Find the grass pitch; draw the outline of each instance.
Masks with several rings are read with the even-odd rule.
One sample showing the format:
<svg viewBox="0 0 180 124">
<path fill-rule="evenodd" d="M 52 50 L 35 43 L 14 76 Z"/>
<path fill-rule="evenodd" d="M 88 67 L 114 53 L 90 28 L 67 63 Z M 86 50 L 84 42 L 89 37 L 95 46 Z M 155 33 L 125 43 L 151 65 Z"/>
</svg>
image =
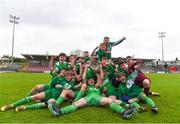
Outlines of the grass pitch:
<svg viewBox="0 0 180 124">
<path fill-rule="evenodd" d="M 90 107 L 82 108 L 72 113 L 63 116 L 58 118 L 53 118 L 49 112 L 48 109 L 30 110 L 25 111 L 16 113 L 14 110 L 9 110 L 5 112 L 0 112 L 0 123 L 30 123 L 71 123 L 100 123 L 139 123 L 175 123 L 180 122 L 180 74 L 148 74 L 147 76 L 151 79 L 152 83 L 151 90 L 155 91 L 160 93 L 160 97 L 151 97 L 157 105 L 159 109 L 159 113 L 157 114 L 152 113 L 149 107 L 147 112 L 143 113 L 138 113 L 133 117 L 128 120 L 123 120 L 120 115 L 116 113 L 111 111 L 108 107 Z M 33 87 L 38 84 L 43 83 L 49 82 L 50 76 L 49 74 L 29 73 L 0 73 L 0 107 L 6 104 L 12 103 L 13 102 L 26 96 L 26 95 L 30 90 Z M 68 106 L 68 103 L 63 104 Z M 147 106 L 144 103 L 143 106 Z"/>
</svg>

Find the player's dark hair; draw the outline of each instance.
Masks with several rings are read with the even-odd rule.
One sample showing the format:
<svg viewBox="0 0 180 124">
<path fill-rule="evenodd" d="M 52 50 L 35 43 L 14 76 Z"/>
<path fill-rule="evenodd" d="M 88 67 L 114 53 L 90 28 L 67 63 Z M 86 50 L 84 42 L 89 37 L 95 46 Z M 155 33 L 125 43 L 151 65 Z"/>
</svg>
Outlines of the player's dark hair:
<svg viewBox="0 0 180 124">
<path fill-rule="evenodd" d="M 105 36 L 104 39 L 109 39 L 109 37 Z"/>
<path fill-rule="evenodd" d="M 119 60 L 119 65 L 126 63 L 125 61 L 121 60 L 120 62 Z"/>
<path fill-rule="evenodd" d="M 131 56 L 127 56 L 126 59 L 133 58 Z"/>
<path fill-rule="evenodd" d="M 70 75 L 71 76 L 72 76 L 72 72 L 71 71 L 67 71 L 63 74 L 66 76 Z"/>
<path fill-rule="evenodd" d="M 59 57 L 62 56 L 66 57 L 66 54 L 65 53 L 61 53 L 60 52 Z"/>
</svg>

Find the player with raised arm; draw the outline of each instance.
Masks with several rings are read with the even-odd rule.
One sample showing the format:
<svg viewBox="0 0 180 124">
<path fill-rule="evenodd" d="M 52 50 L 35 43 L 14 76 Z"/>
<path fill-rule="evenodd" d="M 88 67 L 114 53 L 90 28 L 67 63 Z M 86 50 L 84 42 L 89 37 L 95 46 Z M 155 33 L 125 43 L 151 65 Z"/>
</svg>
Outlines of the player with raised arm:
<svg viewBox="0 0 180 124">
<path fill-rule="evenodd" d="M 97 56 L 98 57 L 98 61 L 100 62 L 102 60 L 102 57 L 106 57 L 107 59 L 111 59 L 111 55 L 109 51 L 107 51 L 106 44 L 105 43 L 101 43 L 99 46 L 99 47 L 96 47 L 93 51 L 92 53 L 91 56 Z M 99 49 L 98 49 L 99 48 Z"/>
<path fill-rule="evenodd" d="M 109 53 L 111 54 L 112 48 L 113 47 L 121 43 L 125 40 L 126 40 L 126 37 L 123 37 L 119 40 L 115 42 L 110 42 L 110 38 L 106 36 L 105 38 L 104 36 L 103 43 L 107 44 L 106 45 L 106 48 Z"/>
</svg>

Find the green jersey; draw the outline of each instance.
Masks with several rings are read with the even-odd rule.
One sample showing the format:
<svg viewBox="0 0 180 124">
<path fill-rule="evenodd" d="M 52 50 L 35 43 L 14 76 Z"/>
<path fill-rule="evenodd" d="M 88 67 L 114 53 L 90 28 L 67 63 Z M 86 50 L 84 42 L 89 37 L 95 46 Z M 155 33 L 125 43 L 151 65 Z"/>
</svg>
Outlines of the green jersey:
<svg viewBox="0 0 180 124">
<path fill-rule="evenodd" d="M 121 73 L 125 75 L 126 77 L 128 74 L 128 70 L 124 70 L 126 71 L 122 70 L 121 66 L 120 68 L 119 66 L 117 70 L 118 70 L 118 73 Z"/>
<path fill-rule="evenodd" d="M 107 59 L 111 59 L 111 54 L 106 53 L 106 51 L 103 51 L 100 49 L 99 48 L 97 52 L 96 50 L 96 54 L 98 57 L 98 61 L 101 61 L 102 59 L 102 57 L 106 57 Z"/>
<path fill-rule="evenodd" d="M 63 89 L 62 87 L 56 88 L 57 83 L 58 84 L 61 85 L 63 84 L 61 84 L 64 79 L 65 81 L 65 78 L 63 77 L 56 77 L 52 79 L 50 83 L 50 89 L 46 90 L 45 93 L 45 98 L 48 99 L 52 98 L 57 99 L 61 93 Z"/>
<path fill-rule="evenodd" d="M 54 77 L 56 78 L 52 79 L 50 83 L 51 87 L 51 88 L 55 88 L 56 85 L 58 84 L 62 85 L 62 82 L 66 79 L 63 77 Z M 63 89 L 61 88 L 56 88 L 58 89 Z"/>
<path fill-rule="evenodd" d="M 120 84 L 118 88 L 117 95 L 118 99 L 121 99 L 122 96 L 130 96 L 128 97 L 133 98 L 137 97 L 140 92 L 142 92 L 142 89 L 134 83 L 134 82 L 131 77 L 128 77 L 125 83 L 120 83 Z"/>
<path fill-rule="evenodd" d="M 101 93 L 100 88 L 98 88 L 94 86 L 87 85 L 86 89 L 87 87 L 86 92 L 86 96 L 94 95 L 101 96 Z"/>
<path fill-rule="evenodd" d="M 70 67 L 69 63 L 65 62 L 64 63 L 56 62 L 54 66 L 54 68 L 58 70 L 59 71 L 63 70 L 61 69 L 69 70 L 70 68 Z"/>
<path fill-rule="evenodd" d="M 90 57 L 84 57 L 84 62 L 86 62 L 91 60 Z"/>
<path fill-rule="evenodd" d="M 96 74 L 97 73 L 90 68 L 87 68 L 86 77 L 87 80 L 91 78 L 95 78 Z"/>
<path fill-rule="evenodd" d="M 62 69 L 69 70 L 70 68 L 70 66 L 67 62 L 61 63 L 59 61 L 54 64 L 54 70 L 56 71 L 51 74 L 52 75 L 52 79 L 53 78 L 58 76 L 58 71 L 59 73 Z"/>
<path fill-rule="evenodd" d="M 73 90 L 74 89 L 74 85 L 72 81 L 70 81 L 72 80 L 68 81 L 63 77 L 57 77 L 52 80 L 50 86 L 51 84 L 51 89 L 45 91 L 45 98 L 49 99 L 52 98 L 57 99 L 63 90 L 66 89 Z M 56 88 L 56 84 L 57 86 L 59 83 L 60 87 Z"/>
<path fill-rule="evenodd" d="M 68 81 L 63 77 L 56 77 L 58 78 L 54 78 L 51 83 L 51 87 L 53 88 L 62 90 L 63 89 L 68 89 L 73 90 L 74 88 L 74 84 L 72 80 Z M 62 86 L 60 88 L 56 88 L 57 83 L 58 84 Z"/>
<path fill-rule="evenodd" d="M 102 69 L 105 74 L 105 78 L 108 78 L 110 81 L 114 76 L 115 68 L 111 65 L 105 65 L 107 66 L 103 66 Z"/>
<path fill-rule="evenodd" d="M 119 40 L 115 42 L 109 42 L 106 47 L 107 47 L 107 50 L 110 51 L 113 49 L 111 48 L 121 43 L 122 42 L 124 41 L 122 40 L 123 39 Z"/>
<path fill-rule="evenodd" d="M 61 82 L 62 86 L 63 89 L 74 90 L 74 84 L 72 80 L 68 81 L 66 80 L 62 80 L 62 84 Z"/>
</svg>

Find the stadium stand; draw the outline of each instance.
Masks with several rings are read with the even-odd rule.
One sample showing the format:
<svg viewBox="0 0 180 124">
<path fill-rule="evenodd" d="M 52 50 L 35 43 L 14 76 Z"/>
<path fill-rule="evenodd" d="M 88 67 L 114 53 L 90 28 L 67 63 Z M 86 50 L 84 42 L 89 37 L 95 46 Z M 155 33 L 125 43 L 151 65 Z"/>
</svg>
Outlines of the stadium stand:
<svg viewBox="0 0 180 124">
<path fill-rule="evenodd" d="M 10 59 L 8 58 L 0 58 L 0 72 L 6 72 L 19 71 L 20 67 L 20 65 L 15 63 L 10 63 Z"/>
<path fill-rule="evenodd" d="M 27 54 L 22 54 L 22 56 L 24 56 L 28 61 L 27 60 L 27 64 L 23 69 L 23 71 L 30 72 L 39 72 L 37 73 L 46 72 L 50 72 L 49 63 L 49 61 L 52 55 L 43 55 Z"/>
<path fill-rule="evenodd" d="M 34 65 L 30 64 L 27 68 L 27 71 L 30 72 L 46 72 L 50 71 L 50 68 L 46 65 Z"/>
<path fill-rule="evenodd" d="M 21 65 L 17 64 L 18 63 L 14 63 L 10 65 L 9 64 L 10 60 L 9 60 L 2 58 L 0 60 L 0 71 L 15 71 L 32 72 L 44 73 L 48 73 L 50 72 L 49 63 L 51 56 L 55 56 L 53 55 L 48 55 L 30 54 L 22 54 L 22 56 L 26 58 L 27 61 L 28 62 Z M 160 61 L 156 61 L 155 59 L 147 59 L 137 58 L 133 58 L 133 60 L 140 60 L 144 63 L 139 65 L 141 69 L 144 73 L 155 73 L 162 72 L 164 64 Z M 167 67 L 164 68 L 166 72 L 173 73 L 180 73 L 180 61 L 178 60 L 179 61 L 175 60 L 177 61 L 167 61 Z M 115 58 L 112 58 L 112 61 L 116 64 L 121 61 L 125 61 L 126 59 L 124 58 L 119 57 Z M 68 59 L 70 57 L 67 57 L 67 61 Z"/>
</svg>

